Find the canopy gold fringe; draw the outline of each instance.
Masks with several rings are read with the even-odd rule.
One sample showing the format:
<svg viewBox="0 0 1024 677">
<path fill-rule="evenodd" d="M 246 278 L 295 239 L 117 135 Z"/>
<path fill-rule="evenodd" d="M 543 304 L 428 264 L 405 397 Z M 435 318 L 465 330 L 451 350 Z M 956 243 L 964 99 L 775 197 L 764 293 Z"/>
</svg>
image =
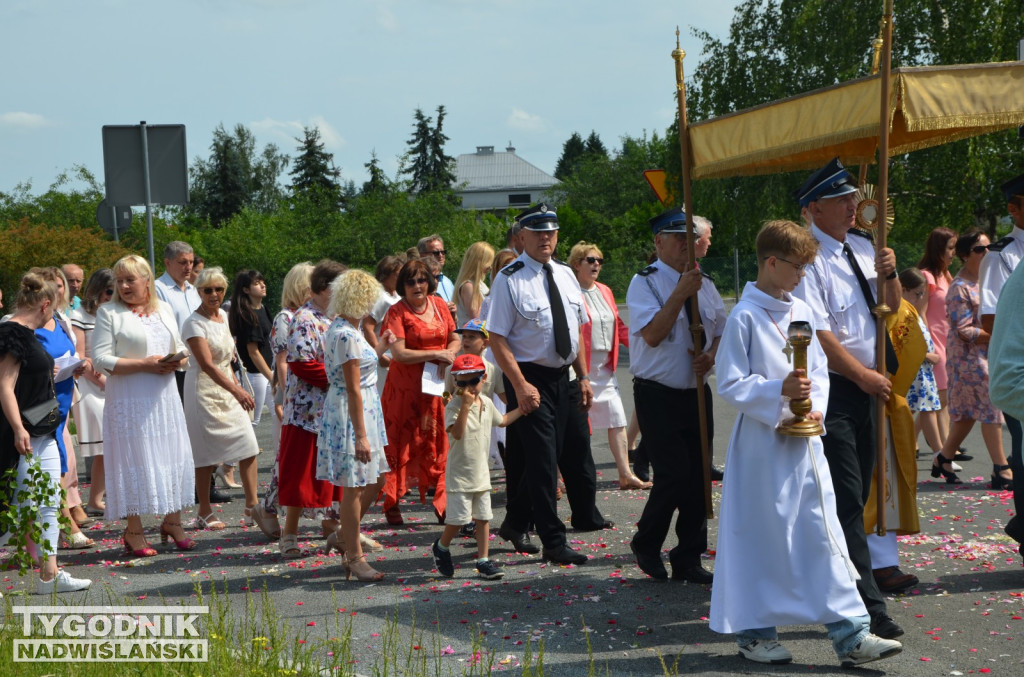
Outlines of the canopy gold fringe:
<svg viewBox="0 0 1024 677">
<path fill-rule="evenodd" d="M 693 179 L 762 174 L 816 168 L 838 155 L 847 166 L 875 162 L 879 132 L 878 75 L 861 78 L 694 124 L 690 128 Z M 970 137 L 991 133 L 1024 124 L 1024 61 L 899 69 L 892 72 L 890 88 L 890 157 Z"/>
</svg>

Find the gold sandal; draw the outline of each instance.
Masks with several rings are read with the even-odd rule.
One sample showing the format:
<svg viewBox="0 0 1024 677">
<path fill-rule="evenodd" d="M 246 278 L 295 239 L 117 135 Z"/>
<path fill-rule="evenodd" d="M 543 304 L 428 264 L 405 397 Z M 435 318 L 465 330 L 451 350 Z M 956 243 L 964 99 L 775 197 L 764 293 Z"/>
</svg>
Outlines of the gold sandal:
<svg viewBox="0 0 1024 677">
<path fill-rule="evenodd" d="M 346 574 L 346 580 L 350 580 L 353 572 L 359 582 L 379 582 L 385 578 L 385 573 L 374 570 L 366 561 L 365 554 L 353 559 L 344 558 L 343 563 Z M 361 562 L 363 566 L 360 571 L 354 571 L 353 565 L 359 564 Z"/>
</svg>

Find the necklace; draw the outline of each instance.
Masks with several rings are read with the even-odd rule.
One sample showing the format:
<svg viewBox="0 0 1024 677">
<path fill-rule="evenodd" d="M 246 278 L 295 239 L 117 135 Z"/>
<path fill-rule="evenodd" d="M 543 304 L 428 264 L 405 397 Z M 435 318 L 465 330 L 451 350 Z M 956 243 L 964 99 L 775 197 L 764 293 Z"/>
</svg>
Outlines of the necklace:
<svg viewBox="0 0 1024 677">
<path fill-rule="evenodd" d="M 153 313 L 150 311 L 144 310 L 142 304 L 137 305 L 131 307 L 131 312 L 139 317 L 148 317 Z"/>
<path fill-rule="evenodd" d="M 409 301 L 405 300 L 406 306 L 407 304 L 414 314 L 422 316 L 426 314 L 429 308 L 429 301 L 425 303 L 422 310 L 417 310 Z"/>
<path fill-rule="evenodd" d="M 781 352 L 787 357 L 787 364 L 792 362 L 793 347 L 790 344 L 786 335 L 779 326 L 769 312 L 765 307 L 765 311 L 770 320 L 784 340 L 784 346 Z M 790 323 L 792 323 L 792 315 L 793 311 L 791 307 L 790 312 Z"/>
</svg>

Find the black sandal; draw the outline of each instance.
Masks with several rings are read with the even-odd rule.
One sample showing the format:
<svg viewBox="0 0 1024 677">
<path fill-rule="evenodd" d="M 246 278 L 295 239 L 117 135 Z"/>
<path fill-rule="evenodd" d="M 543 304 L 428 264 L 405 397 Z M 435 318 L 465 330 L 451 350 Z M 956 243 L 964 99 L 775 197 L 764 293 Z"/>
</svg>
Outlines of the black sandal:
<svg viewBox="0 0 1024 677">
<path fill-rule="evenodd" d="M 991 477 L 991 482 L 990 487 L 994 490 L 998 490 L 1013 491 L 1013 478 L 1007 478 L 999 474 L 1003 471 L 1012 469 L 1010 465 L 999 465 L 993 464 L 993 473 Z"/>
<path fill-rule="evenodd" d="M 964 482 L 951 469 L 953 459 L 946 459 L 940 452 L 935 455 L 931 469 L 931 476 L 934 478 L 944 477 L 946 484 L 960 484 Z M 944 466 L 950 466 L 950 469 L 947 470 Z"/>
</svg>

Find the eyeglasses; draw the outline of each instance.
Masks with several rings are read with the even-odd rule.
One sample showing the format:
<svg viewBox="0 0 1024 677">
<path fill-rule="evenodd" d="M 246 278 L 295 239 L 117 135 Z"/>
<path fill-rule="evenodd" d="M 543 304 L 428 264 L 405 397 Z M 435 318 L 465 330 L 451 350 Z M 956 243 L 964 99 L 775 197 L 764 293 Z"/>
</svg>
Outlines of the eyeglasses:
<svg viewBox="0 0 1024 677">
<path fill-rule="evenodd" d="M 971 248 L 971 252 L 979 254 L 986 253 L 988 250 L 988 245 L 976 245 Z"/>
<path fill-rule="evenodd" d="M 776 259 L 784 262 L 789 264 L 795 268 L 797 272 L 802 272 L 808 264 L 806 263 L 796 263 L 779 256 L 775 256 Z M 772 257 L 768 256 L 763 258 L 765 260 Z"/>
<path fill-rule="evenodd" d="M 602 257 L 587 256 L 584 260 L 588 263 L 592 264 L 596 263 L 603 266 L 604 260 Z"/>
<path fill-rule="evenodd" d="M 476 385 L 481 382 L 483 376 L 477 376 L 467 380 L 456 380 L 457 387 L 462 388 L 471 387 Z"/>
<path fill-rule="evenodd" d="M 405 286 L 409 287 L 413 287 L 419 285 L 427 285 L 429 281 L 427 278 L 419 277 L 421 278 L 410 278 L 405 281 Z"/>
<path fill-rule="evenodd" d="M 446 256 L 448 252 L 446 250 L 442 249 L 443 250 L 439 250 L 433 251 L 428 253 L 438 258 Z"/>
<path fill-rule="evenodd" d="M 202 293 L 208 295 L 215 294 L 223 294 L 225 291 L 225 287 L 205 287 L 201 289 Z"/>
</svg>

